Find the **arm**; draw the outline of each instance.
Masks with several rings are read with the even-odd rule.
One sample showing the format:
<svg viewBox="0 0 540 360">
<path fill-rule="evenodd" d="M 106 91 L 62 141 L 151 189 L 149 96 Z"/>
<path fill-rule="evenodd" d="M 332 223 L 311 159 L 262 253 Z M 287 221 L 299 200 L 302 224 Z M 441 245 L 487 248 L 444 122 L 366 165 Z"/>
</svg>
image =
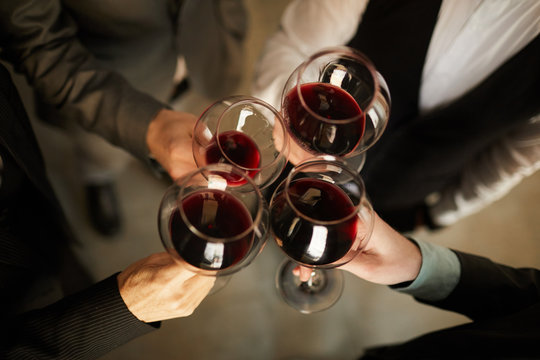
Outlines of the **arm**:
<svg viewBox="0 0 540 360">
<path fill-rule="evenodd" d="M 112 143 L 121 146 L 145 162 L 149 153 L 153 154 L 157 161 L 168 171 L 173 179 L 196 168 L 191 152 L 191 131 L 196 120 L 192 114 L 170 111 L 166 106 L 148 95 L 136 90 L 120 75 L 102 67 L 80 43 L 77 37 L 77 27 L 73 20 L 63 9 L 60 1 L 56 0 L 44 2 L 35 0 L 5 0 L 0 3 L 0 54 L 14 64 L 17 70 L 25 74 L 30 84 L 39 94 L 42 101 L 54 106 L 63 117 L 72 121 L 77 121 L 88 130 L 98 133 Z M 147 128 L 152 124 L 152 132 Z"/>
<path fill-rule="evenodd" d="M 74 119 L 87 129 L 103 136 L 112 143 L 121 146 L 140 158 L 144 158 L 148 152 L 145 141 L 146 130 L 149 123 L 164 105 L 145 94 L 136 90 L 120 75 L 102 67 L 77 38 L 77 26 L 58 0 L 43 2 L 35 0 L 4 0 L 0 6 L 0 42 L 2 49 L 2 56 L 14 64 L 16 70 L 25 74 L 30 85 L 36 90 L 43 101 L 55 107 L 65 119 Z"/>
<path fill-rule="evenodd" d="M 477 159 L 465 167 L 458 184 L 453 184 L 442 191 L 438 200 L 430 206 L 428 210 L 434 224 L 444 226 L 449 225 L 467 216 L 476 212 L 505 195 L 522 180 L 540 169 L 540 116 L 536 116 L 527 123 L 494 144 Z"/>
<path fill-rule="evenodd" d="M 488 259 L 455 251 L 433 244 L 410 240 L 396 232 L 377 216 L 373 232 L 365 250 L 342 268 L 361 278 L 375 283 L 389 285 L 396 290 L 415 296 L 418 301 L 445 309 L 461 313 L 475 320 L 501 316 L 521 310 L 540 302 L 540 271 L 532 269 L 517 269 L 494 263 Z"/>
<path fill-rule="evenodd" d="M 2 329 L 6 331 L 0 339 L 0 354 L 3 359 L 19 359 L 23 357 L 31 357 L 43 359 L 94 359 L 137 337 L 147 333 L 159 327 L 160 323 L 148 323 L 172 318 L 189 316 L 205 297 L 213 284 L 213 278 L 197 276 L 181 267 L 166 252 L 152 255 L 133 264 L 119 274 L 110 277 L 79 293 L 72 295 L 44 308 L 28 312 L 5 322 Z"/>
<path fill-rule="evenodd" d="M 486 258 L 455 251 L 461 264 L 461 278 L 453 291 L 445 298 L 439 301 L 422 301 L 440 308 L 461 313 L 475 320 L 486 319 L 508 315 L 540 303 L 540 271 L 532 268 L 515 268 L 495 263 Z"/>
<path fill-rule="evenodd" d="M 323 0 L 297 0 L 288 5 L 282 17 L 280 28 L 267 42 L 256 65 L 252 91 L 253 95 L 262 99 L 278 109 L 281 107 L 280 100 L 282 89 L 289 76 L 297 66 L 315 52 L 325 47 L 343 45 L 347 43 L 354 34 L 367 4 L 367 0 L 335 0 L 330 2 Z"/>
<path fill-rule="evenodd" d="M 46 359 L 94 359 L 139 336 L 154 330 L 159 324 L 150 325 L 139 321 L 127 308 L 121 298 L 116 281 L 116 276 L 112 276 L 81 292 L 65 298 L 58 302 L 44 308 L 28 312 L 4 322 L 3 327 L 5 331 L 0 342 L 0 357 L 4 359 L 19 359 L 27 357 Z"/>
</svg>

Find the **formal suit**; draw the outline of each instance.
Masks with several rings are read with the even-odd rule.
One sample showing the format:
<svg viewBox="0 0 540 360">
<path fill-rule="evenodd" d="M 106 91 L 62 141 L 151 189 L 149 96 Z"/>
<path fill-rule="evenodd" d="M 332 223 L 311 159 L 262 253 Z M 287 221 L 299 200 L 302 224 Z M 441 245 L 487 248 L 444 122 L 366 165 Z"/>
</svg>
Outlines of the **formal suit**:
<svg viewBox="0 0 540 360">
<path fill-rule="evenodd" d="M 147 126 L 160 109 L 167 107 L 166 101 L 173 84 L 177 57 L 184 56 L 189 73 L 191 85 L 199 92 L 212 98 L 227 95 L 237 87 L 242 74 L 244 55 L 242 50 L 247 28 L 245 10 L 241 0 L 151 0 L 125 0 L 112 2 L 104 0 L 81 1 L 71 0 L 38 1 L 34 0 L 5 0 L 0 3 L 0 56 L 14 65 L 15 69 L 25 75 L 29 83 L 36 91 L 40 102 L 48 106 L 46 114 L 52 121 L 56 117 L 81 124 L 85 129 L 98 134 L 143 160 L 148 154 L 145 138 Z"/>
<path fill-rule="evenodd" d="M 456 251 L 461 265 L 461 277 L 457 285 L 448 297 L 441 301 L 424 303 L 466 315 L 474 321 L 470 323 L 427 334 L 398 345 L 368 349 L 362 359 L 439 359 L 443 358 L 456 359 L 540 359 L 540 294 L 540 271 L 535 269 L 517 269 L 495 263 L 485 258 Z"/>
<path fill-rule="evenodd" d="M 540 36 L 537 36 L 520 51 L 506 61 L 485 79 L 463 95 L 445 105 L 424 113 L 419 108 L 420 88 L 426 57 L 442 1 L 420 0 L 408 1 L 383 0 L 369 2 L 354 36 L 347 44 L 366 54 L 374 63 L 387 82 L 392 95 L 391 117 L 384 135 L 369 151 L 362 175 L 374 206 L 383 218 L 396 228 L 404 231 L 412 229 L 418 210 L 425 210 L 427 195 L 465 185 L 465 170 L 494 146 L 499 146 L 498 142 L 524 126 L 534 117 L 540 115 L 540 103 L 537 98 L 540 90 Z M 498 170 L 496 161 L 492 168 L 484 169 L 484 174 L 478 177 L 479 187 L 482 191 L 482 180 Z M 462 190 L 470 198 L 480 197 L 473 189 Z"/>
<path fill-rule="evenodd" d="M 435 225 L 446 226 L 485 207 L 506 194 L 520 181 L 540 169 L 540 105 L 537 95 L 540 91 L 539 56 L 540 3 L 534 0 L 513 1 L 395 0 L 295 0 L 285 9 L 279 29 L 268 41 L 257 64 L 253 87 L 255 95 L 279 107 L 283 87 L 293 70 L 311 55 L 326 47 L 347 45 L 356 48 L 371 59 L 388 84 L 391 96 L 391 109 L 387 127 L 378 142 L 367 151 L 366 163 L 361 172 L 375 209 L 392 225 L 402 230 L 411 230 L 421 211 L 428 212 Z"/>
<path fill-rule="evenodd" d="M 95 358 L 136 337 L 153 330 L 158 324 L 147 325 L 134 317 L 125 305 L 120 295 L 115 275 L 82 290 L 91 280 L 70 250 L 73 237 L 47 177 L 43 160 L 29 121 L 17 92 L 6 69 L 0 65 L 0 234 L 0 293 L 2 324 L 0 338 L 0 359 L 42 358 L 47 359 L 88 359 Z M 64 294 L 71 293 L 60 300 L 41 308 L 31 308 L 36 294 L 31 291 L 38 285 L 56 281 Z"/>
<path fill-rule="evenodd" d="M 112 2 L 105 0 L 80 1 L 76 0 L 5 0 L 0 3 L 0 57 L 13 65 L 16 71 L 25 75 L 29 85 L 35 90 L 37 117 L 61 126 L 72 140 L 74 153 L 77 157 L 77 174 L 85 187 L 86 201 L 91 222 L 98 231 L 107 236 L 114 235 L 122 226 L 121 208 L 116 199 L 114 182 L 132 160 L 131 154 L 152 166 L 146 141 L 147 126 L 161 110 L 169 107 L 168 102 L 175 89 L 174 80 L 179 81 L 181 71 L 176 72 L 178 62 L 186 65 L 190 87 L 210 99 L 230 94 L 239 83 L 243 69 L 243 46 L 246 30 L 246 18 L 242 0 L 121 0 Z"/>
</svg>

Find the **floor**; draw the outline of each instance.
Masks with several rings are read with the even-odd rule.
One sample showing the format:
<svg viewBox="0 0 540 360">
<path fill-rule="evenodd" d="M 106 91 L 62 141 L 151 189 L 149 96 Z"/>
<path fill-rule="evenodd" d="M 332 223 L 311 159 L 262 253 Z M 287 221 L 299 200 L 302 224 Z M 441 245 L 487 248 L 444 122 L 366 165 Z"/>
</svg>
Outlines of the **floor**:
<svg viewBox="0 0 540 360">
<path fill-rule="evenodd" d="M 236 360 L 242 359 L 281 360 L 303 359 L 324 360 L 356 359 L 368 346 L 404 341 L 420 334 L 465 322 L 465 317 L 419 304 L 406 295 L 396 293 L 384 286 L 374 285 L 346 274 L 345 290 L 339 302 L 329 310 L 317 314 L 303 315 L 290 308 L 279 298 L 274 286 L 275 269 L 284 257 L 270 240 L 263 252 L 249 267 L 234 275 L 225 288 L 206 298 L 192 316 L 163 322 L 162 329 L 135 340 L 105 356 L 107 360 L 133 359 Z M 165 181 L 157 179 L 142 165 L 134 160 L 120 177 L 118 182 L 125 223 L 124 231 L 114 238 L 100 237 L 89 225 L 85 212 L 83 195 L 77 178 L 70 144 L 63 134 L 35 122 L 38 137 L 43 149 L 53 184 L 82 243 L 76 249 L 97 280 L 119 271 L 136 260 L 163 249 L 157 231 L 157 212 L 161 196 L 168 185 Z M 540 267 L 540 172 L 524 181 L 505 197 L 482 211 L 448 228 L 435 232 L 420 231 L 414 235 L 418 238 L 489 257 L 499 262 L 515 266 Z M 260 50 L 261 40 L 277 27 L 280 10 L 289 0 L 270 1 L 248 0 L 253 27 L 248 40 L 250 44 L 249 63 L 254 62 Z M 197 94 L 189 94 L 177 106 L 199 114 L 208 102 Z M 247 73 L 242 89 L 247 92 L 250 77 Z"/>
</svg>

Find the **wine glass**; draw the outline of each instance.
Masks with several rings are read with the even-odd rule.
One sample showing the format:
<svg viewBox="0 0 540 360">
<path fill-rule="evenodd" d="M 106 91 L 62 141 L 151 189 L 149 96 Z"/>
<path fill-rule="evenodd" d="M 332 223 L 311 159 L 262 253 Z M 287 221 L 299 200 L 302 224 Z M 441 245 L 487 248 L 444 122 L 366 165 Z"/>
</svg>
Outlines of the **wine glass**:
<svg viewBox="0 0 540 360">
<path fill-rule="evenodd" d="M 213 164 L 201 168 L 175 181 L 166 191 L 161 201 L 158 216 L 158 224 L 160 237 L 165 248 L 177 262 L 184 264 L 191 271 L 204 275 L 221 277 L 232 274 L 249 265 L 263 249 L 268 231 L 269 221 L 268 207 L 259 189 L 245 172 L 228 164 Z M 228 179 L 232 177 L 242 181 L 242 185 L 231 186 Z M 212 293 L 225 284 L 216 282 Z"/>
<path fill-rule="evenodd" d="M 216 102 L 204 111 L 198 120 L 194 128 L 193 141 L 193 154 L 197 166 L 203 166 L 214 163 L 228 163 L 244 171 L 262 189 L 271 184 L 280 174 L 287 163 L 288 147 L 288 134 L 280 113 L 264 101 L 248 96 L 232 96 Z M 245 184 L 244 179 L 233 175 L 226 179 L 231 186 Z"/>
<path fill-rule="evenodd" d="M 281 99 L 282 112 L 287 128 L 296 145 L 294 151 L 295 158 L 303 161 L 315 155 L 325 154 L 344 159 L 351 167 L 360 170 L 365 160 L 365 152 L 377 142 L 386 127 L 390 112 L 390 94 L 385 81 L 368 58 L 357 50 L 343 46 L 323 49 L 313 55 L 295 69 L 285 84 Z"/>
<path fill-rule="evenodd" d="M 284 181 L 276 189 L 270 202 L 270 225 L 277 244 L 289 258 L 279 267 L 276 279 L 277 288 L 286 302 L 303 313 L 310 313 L 326 309 L 334 304 L 340 297 L 343 287 L 343 274 L 335 268 L 348 262 L 365 247 L 371 235 L 374 218 L 372 206 L 367 198 L 363 182 L 360 176 L 342 161 L 330 161 L 322 159 L 313 159 L 300 164 L 293 168 Z M 302 281 L 299 275 L 298 266 L 312 268 L 308 281 Z"/>
</svg>

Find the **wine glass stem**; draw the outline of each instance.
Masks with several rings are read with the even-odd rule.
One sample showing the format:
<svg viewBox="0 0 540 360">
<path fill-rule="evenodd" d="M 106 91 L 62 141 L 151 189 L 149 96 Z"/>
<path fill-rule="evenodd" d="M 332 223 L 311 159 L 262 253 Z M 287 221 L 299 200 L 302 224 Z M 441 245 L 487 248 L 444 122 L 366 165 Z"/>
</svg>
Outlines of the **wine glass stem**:
<svg viewBox="0 0 540 360">
<path fill-rule="evenodd" d="M 321 291 L 325 288 L 326 284 L 326 277 L 325 272 L 321 270 L 313 269 L 310 274 L 309 278 L 305 281 L 300 280 L 299 286 L 305 291 L 309 293 L 317 293 Z"/>
<path fill-rule="evenodd" d="M 316 273 L 313 269 L 310 274 L 309 278 L 306 282 L 309 287 L 313 287 L 314 284 L 313 284 L 315 276 L 316 276 Z"/>
</svg>

